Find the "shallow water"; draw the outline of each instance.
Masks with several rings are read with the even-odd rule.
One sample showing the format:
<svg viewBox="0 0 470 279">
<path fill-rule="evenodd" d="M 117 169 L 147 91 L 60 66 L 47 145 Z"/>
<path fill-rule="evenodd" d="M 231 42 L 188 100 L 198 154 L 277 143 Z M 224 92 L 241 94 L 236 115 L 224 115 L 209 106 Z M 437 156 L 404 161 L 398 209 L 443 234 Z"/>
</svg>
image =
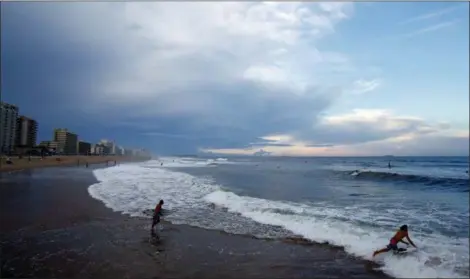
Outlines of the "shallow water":
<svg viewBox="0 0 470 279">
<path fill-rule="evenodd" d="M 409 224 L 411 237 L 420 249 L 407 257 L 397 257 L 390 254 L 380 255 L 377 259 L 386 273 L 392 276 L 405 278 L 454 277 L 468 277 L 469 247 L 469 236 L 468 158 L 415 158 L 392 158 L 392 169 L 387 168 L 388 158 L 263 158 L 216 160 L 197 158 L 164 158 L 160 160 L 96 170 L 94 174 L 100 182 L 89 187 L 89 193 L 114 210 L 137 216 L 142 216 L 142 208 L 152 208 L 161 197 L 165 200 L 165 206 L 172 212 L 165 218 L 175 223 L 192 225 L 233 233 L 275 238 L 297 235 L 318 242 L 325 242 L 342 247 L 352 255 L 369 260 L 373 251 L 386 245 L 396 229 L 404 223 Z"/>
</svg>

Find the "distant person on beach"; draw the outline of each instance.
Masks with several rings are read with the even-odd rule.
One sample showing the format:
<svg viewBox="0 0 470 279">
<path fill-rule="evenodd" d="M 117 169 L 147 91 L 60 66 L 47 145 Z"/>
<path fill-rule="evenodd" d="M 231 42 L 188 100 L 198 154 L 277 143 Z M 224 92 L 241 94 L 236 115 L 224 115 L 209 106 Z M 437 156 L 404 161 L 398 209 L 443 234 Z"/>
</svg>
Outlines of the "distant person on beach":
<svg viewBox="0 0 470 279">
<path fill-rule="evenodd" d="M 390 243 L 384 248 L 380 250 L 376 250 L 373 254 L 373 257 L 381 253 L 387 252 L 391 250 L 401 252 L 406 251 L 406 249 L 397 247 L 398 242 L 401 242 L 407 245 L 411 245 L 416 248 L 417 248 L 410 238 L 409 238 L 407 225 L 403 225 L 390 240 Z M 402 239 L 405 238 L 410 242 L 408 243 Z"/>
<path fill-rule="evenodd" d="M 162 216 L 162 207 L 164 203 L 163 199 L 162 201 L 161 199 L 155 208 L 153 216 L 153 220 L 151 229 L 153 232 L 154 227 L 160 222 L 160 216 Z"/>
</svg>

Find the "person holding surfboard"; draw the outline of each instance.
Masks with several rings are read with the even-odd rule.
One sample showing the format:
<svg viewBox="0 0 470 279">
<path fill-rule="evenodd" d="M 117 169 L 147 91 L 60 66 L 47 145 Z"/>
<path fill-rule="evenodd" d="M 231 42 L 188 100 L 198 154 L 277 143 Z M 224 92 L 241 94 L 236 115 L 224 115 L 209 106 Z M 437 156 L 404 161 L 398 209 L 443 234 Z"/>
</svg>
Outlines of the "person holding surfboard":
<svg viewBox="0 0 470 279">
<path fill-rule="evenodd" d="M 399 249 L 397 246 L 398 242 L 401 242 L 406 244 L 407 245 L 411 244 L 413 247 L 417 248 L 416 246 L 409 237 L 408 232 L 408 227 L 407 225 L 403 225 L 390 240 L 390 242 L 385 248 L 378 250 L 377 250 L 373 253 L 373 257 L 381 253 L 387 252 L 391 250 L 399 252 L 403 252 L 407 250 L 402 248 Z M 405 238 L 410 242 L 408 243 L 402 239 Z"/>
<path fill-rule="evenodd" d="M 151 229 L 153 232 L 154 227 L 160 222 L 160 216 L 162 216 L 162 207 L 164 203 L 163 199 L 162 201 L 161 199 L 157 205 L 156 205 L 153 216 L 153 220 Z"/>
</svg>

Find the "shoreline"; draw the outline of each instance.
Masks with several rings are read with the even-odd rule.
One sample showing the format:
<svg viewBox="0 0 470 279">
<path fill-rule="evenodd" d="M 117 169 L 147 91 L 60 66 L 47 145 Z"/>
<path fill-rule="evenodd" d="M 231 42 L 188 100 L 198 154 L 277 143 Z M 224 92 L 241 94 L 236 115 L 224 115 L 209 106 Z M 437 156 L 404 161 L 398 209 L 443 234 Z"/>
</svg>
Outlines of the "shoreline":
<svg viewBox="0 0 470 279">
<path fill-rule="evenodd" d="M 78 155 L 74 156 L 49 156 L 44 158 L 38 157 L 32 157 L 30 161 L 27 156 L 20 159 L 18 157 L 12 158 L 13 165 L 6 164 L 6 159 L 1 157 L 0 164 L 0 173 L 5 172 L 13 172 L 50 167 L 68 167 L 73 166 L 82 167 L 86 167 L 86 164 L 91 165 L 109 163 L 109 166 L 113 166 L 115 161 L 116 163 L 127 162 L 140 162 L 149 160 L 152 158 L 144 157 L 114 156 L 93 156 Z"/>
<path fill-rule="evenodd" d="M 246 235 L 237 235 L 224 232 L 162 221 L 160 242 L 150 236 L 151 218 L 134 217 L 114 211 L 89 195 L 87 187 L 96 182 L 91 170 L 104 166 L 95 165 L 89 168 L 76 168 L 36 169 L 5 177 L 0 186 L 0 214 L 2 225 L 0 229 L 2 251 L 1 266 L 2 277 L 19 278 L 31 277 L 54 278 L 84 277 L 89 278 L 186 278 L 190 277 L 213 278 L 294 278 L 331 277 L 391 278 L 376 269 L 376 265 L 347 254 L 344 249 L 297 239 L 261 239 Z M 18 210 L 21 206 L 26 210 Z"/>
</svg>

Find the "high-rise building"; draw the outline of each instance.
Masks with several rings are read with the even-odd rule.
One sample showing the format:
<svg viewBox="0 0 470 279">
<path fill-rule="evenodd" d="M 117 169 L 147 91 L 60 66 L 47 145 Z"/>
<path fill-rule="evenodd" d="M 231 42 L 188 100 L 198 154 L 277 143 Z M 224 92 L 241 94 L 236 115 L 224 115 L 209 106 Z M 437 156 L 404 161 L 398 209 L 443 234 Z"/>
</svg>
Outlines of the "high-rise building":
<svg viewBox="0 0 470 279">
<path fill-rule="evenodd" d="M 2 102 L 0 102 L 0 153 L 8 153 L 13 150 L 15 146 L 16 132 L 16 126 L 18 114 L 18 108 L 17 106 Z"/>
<path fill-rule="evenodd" d="M 17 118 L 16 130 L 16 136 L 15 145 L 18 146 L 29 147 L 33 147 L 36 145 L 37 133 L 37 128 L 38 126 L 37 121 L 34 120 L 24 116 L 21 116 Z"/>
<path fill-rule="evenodd" d="M 73 155 L 77 154 L 78 140 L 78 135 L 70 132 L 69 133 L 68 129 L 61 128 L 59 129 L 54 129 L 54 141 L 58 143 L 58 153 L 66 155 Z"/>
<path fill-rule="evenodd" d="M 100 155 L 100 156 L 104 155 L 108 155 L 108 149 L 107 147 L 103 145 L 98 143 L 99 144 L 96 144 L 92 145 L 91 150 L 91 154 L 96 155 Z"/>
<path fill-rule="evenodd" d="M 78 154 L 81 155 L 90 155 L 91 151 L 91 143 L 86 142 L 82 141 L 79 141 L 78 144 Z"/>
<path fill-rule="evenodd" d="M 105 155 L 115 155 L 116 153 L 116 146 L 115 142 L 105 139 L 103 139 L 98 143 L 106 147 L 105 153 L 107 154 Z"/>
</svg>

